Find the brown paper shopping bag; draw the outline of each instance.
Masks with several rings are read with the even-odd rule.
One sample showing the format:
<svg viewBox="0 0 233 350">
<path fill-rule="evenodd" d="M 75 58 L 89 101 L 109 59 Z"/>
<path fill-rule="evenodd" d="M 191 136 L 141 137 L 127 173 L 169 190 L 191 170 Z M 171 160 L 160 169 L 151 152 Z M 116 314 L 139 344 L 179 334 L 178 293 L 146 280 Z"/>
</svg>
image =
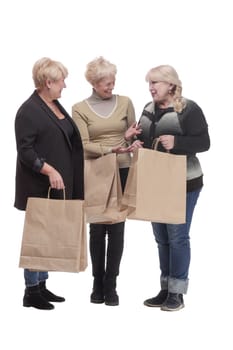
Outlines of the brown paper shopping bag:
<svg viewBox="0 0 233 350">
<path fill-rule="evenodd" d="M 155 222 L 179 224 L 185 223 L 186 217 L 186 156 L 162 152 L 155 150 L 141 148 L 134 152 L 132 161 L 122 201 L 124 205 L 128 206 L 128 213 L 127 218 L 132 219 L 143 220 Z"/>
<path fill-rule="evenodd" d="M 121 208 L 122 192 L 118 165 L 117 163 L 116 154 L 108 154 L 95 159 L 91 159 L 85 160 L 85 207 L 86 219 L 88 223 L 106 223 L 111 224 L 124 221 L 126 218 L 127 211 Z"/>
<path fill-rule="evenodd" d="M 80 200 L 65 200 L 50 199 L 48 193 L 48 198 L 28 198 L 25 216 L 24 227 L 21 248 L 19 267 L 35 270 L 46 271 L 77 272 L 86 270 L 87 264 L 87 251 L 86 228 L 84 212 L 84 201 Z"/>
</svg>

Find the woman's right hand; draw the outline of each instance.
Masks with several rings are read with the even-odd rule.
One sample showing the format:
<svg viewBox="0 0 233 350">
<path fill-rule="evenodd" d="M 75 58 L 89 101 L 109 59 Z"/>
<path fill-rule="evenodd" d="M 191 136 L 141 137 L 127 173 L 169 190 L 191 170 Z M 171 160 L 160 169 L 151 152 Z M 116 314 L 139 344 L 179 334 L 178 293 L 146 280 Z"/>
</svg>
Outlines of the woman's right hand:
<svg viewBox="0 0 233 350">
<path fill-rule="evenodd" d="M 127 153 L 131 151 L 129 150 L 131 146 L 126 147 L 118 146 L 117 147 L 113 147 L 112 149 L 112 153 L 120 154 L 125 153 Z"/>
<path fill-rule="evenodd" d="M 44 163 L 44 164 L 41 170 L 41 173 L 48 176 L 49 177 L 49 181 L 51 188 L 53 188 L 59 190 L 64 189 L 65 187 L 62 176 L 60 174 L 58 171 L 47 163 Z"/>
<path fill-rule="evenodd" d="M 54 169 L 50 172 L 48 176 L 49 176 L 49 180 L 51 188 L 56 188 L 54 189 L 60 190 L 65 188 L 63 180 L 59 172 L 57 171 L 53 168 Z"/>
</svg>

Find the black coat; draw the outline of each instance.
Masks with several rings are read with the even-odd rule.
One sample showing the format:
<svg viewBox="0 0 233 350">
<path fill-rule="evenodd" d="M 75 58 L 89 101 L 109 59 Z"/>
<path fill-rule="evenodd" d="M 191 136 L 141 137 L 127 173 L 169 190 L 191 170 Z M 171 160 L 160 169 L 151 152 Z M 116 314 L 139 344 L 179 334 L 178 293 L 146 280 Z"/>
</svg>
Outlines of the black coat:
<svg viewBox="0 0 233 350">
<path fill-rule="evenodd" d="M 73 126 L 73 134 L 71 139 L 63 130 L 58 119 L 39 96 L 36 90 L 27 101 L 24 102 L 17 112 L 15 120 L 15 132 L 17 148 L 16 182 L 15 191 L 15 201 L 14 206 L 19 209 L 25 210 L 28 197 L 47 197 L 49 185 L 49 180 L 48 176 L 40 174 L 40 169 L 43 162 L 46 162 L 55 168 L 62 176 L 65 186 L 66 199 L 84 199 L 84 164 L 82 143 L 79 131 L 75 123 L 58 101 L 54 101 L 60 110 Z M 63 191 L 53 190 L 51 194 L 51 198 L 63 198 Z"/>
</svg>

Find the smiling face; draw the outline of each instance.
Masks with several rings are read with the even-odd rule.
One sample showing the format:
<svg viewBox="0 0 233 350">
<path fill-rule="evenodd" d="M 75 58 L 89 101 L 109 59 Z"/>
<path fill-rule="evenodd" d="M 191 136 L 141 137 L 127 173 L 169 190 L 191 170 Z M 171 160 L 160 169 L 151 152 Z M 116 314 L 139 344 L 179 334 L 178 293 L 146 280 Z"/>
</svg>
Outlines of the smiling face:
<svg viewBox="0 0 233 350">
<path fill-rule="evenodd" d="M 161 81 L 156 81 L 150 80 L 149 83 L 149 90 L 155 103 L 156 103 L 160 106 L 165 106 L 165 107 L 171 103 L 172 99 L 171 90 L 172 92 L 173 85 L 169 83 Z"/>
<path fill-rule="evenodd" d="M 61 95 L 63 88 L 66 88 L 65 80 L 64 78 L 60 78 L 60 79 L 53 81 L 49 79 L 48 79 L 46 83 L 49 90 L 49 94 L 52 99 L 57 99 L 61 97 Z"/>
<path fill-rule="evenodd" d="M 103 99 L 107 99 L 112 97 L 112 92 L 115 86 L 115 76 L 109 76 L 104 78 L 93 84 L 93 87 L 97 94 Z"/>
</svg>

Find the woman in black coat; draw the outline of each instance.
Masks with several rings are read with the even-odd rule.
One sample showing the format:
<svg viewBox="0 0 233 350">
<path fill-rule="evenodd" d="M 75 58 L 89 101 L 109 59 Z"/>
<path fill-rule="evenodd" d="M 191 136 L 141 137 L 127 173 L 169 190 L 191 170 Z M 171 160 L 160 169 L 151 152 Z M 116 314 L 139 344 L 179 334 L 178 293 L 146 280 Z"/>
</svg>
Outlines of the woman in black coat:
<svg viewBox="0 0 233 350">
<path fill-rule="evenodd" d="M 16 114 L 15 123 L 15 130 L 17 149 L 15 208 L 25 211 L 28 197 L 47 197 L 49 185 L 52 189 L 50 198 L 63 199 L 63 189 L 65 188 L 66 199 L 84 199 L 84 186 L 83 173 L 84 167 L 82 143 L 78 128 L 72 119 L 58 101 L 61 96 L 62 89 L 66 87 L 65 82 L 68 72 L 66 68 L 60 62 L 54 61 L 48 58 L 42 58 L 35 63 L 33 69 L 33 78 L 36 89 L 33 93 L 21 106 Z M 45 286 L 45 282 L 48 277 L 48 271 L 38 272 L 25 269 L 24 274 L 26 287 L 23 302 L 23 306 L 32 306 L 39 309 L 52 309 L 55 307 L 49 301 L 60 302 L 66 300 L 62 297 L 59 297 L 50 292 Z"/>
</svg>

